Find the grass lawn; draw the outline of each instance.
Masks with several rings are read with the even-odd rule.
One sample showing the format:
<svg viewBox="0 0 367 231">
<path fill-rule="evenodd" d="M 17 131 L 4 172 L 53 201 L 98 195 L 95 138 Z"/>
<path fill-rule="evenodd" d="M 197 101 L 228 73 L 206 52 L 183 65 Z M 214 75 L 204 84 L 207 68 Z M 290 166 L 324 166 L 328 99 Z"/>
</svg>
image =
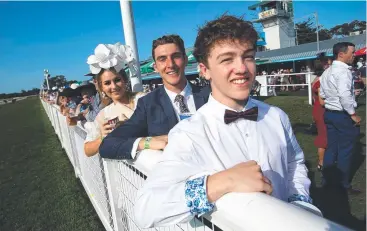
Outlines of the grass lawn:
<svg viewBox="0 0 367 231">
<path fill-rule="evenodd" d="M 12 104 L 0 105 L 0 126 L 2 130 L 0 136 L 0 230 L 6 231 L 21 230 L 48 230 L 73 231 L 105 230 L 99 219 L 80 182 L 75 176 L 72 166 L 62 148 L 49 120 L 46 115 L 38 97 L 32 97 Z"/>
<path fill-rule="evenodd" d="M 34 97 L 12 104 L 0 106 L 0 126 L 3 130 L 1 134 L 0 173 L 0 230 L 104 230 L 86 194 L 79 181 L 75 178 L 72 166 L 61 146 L 46 115 L 38 98 Z M 361 139 L 356 155 L 354 167 L 356 173 L 353 180 L 353 186 L 363 190 L 362 194 L 357 196 L 337 195 L 333 192 L 326 192 L 321 189 L 320 183 L 321 175 L 316 169 L 317 163 L 317 151 L 313 144 L 314 135 L 307 134 L 305 130 L 313 120 L 311 114 L 312 108 L 307 103 L 307 97 L 295 96 L 279 96 L 264 99 L 267 103 L 275 105 L 283 109 L 289 116 L 299 143 L 304 151 L 309 169 L 309 175 L 312 181 L 311 193 L 315 203 L 324 213 L 327 218 L 358 230 L 365 230 L 366 197 L 365 170 L 365 156 L 360 154 L 365 152 L 365 100 L 357 111 L 363 118 L 361 129 Z"/>
</svg>

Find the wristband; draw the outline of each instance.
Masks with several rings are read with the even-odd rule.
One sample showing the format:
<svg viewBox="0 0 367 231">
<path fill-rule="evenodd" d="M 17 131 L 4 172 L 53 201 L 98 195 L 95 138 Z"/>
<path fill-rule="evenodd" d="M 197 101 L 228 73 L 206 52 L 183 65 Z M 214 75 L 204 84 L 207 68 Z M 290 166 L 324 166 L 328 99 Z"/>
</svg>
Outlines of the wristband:
<svg viewBox="0 0 367 231">
<path fill-rule="evenodd" d="M 354 113 L 349 116 L 356 116 L 356 113 Z"/>
<path fill-rule="evenodd" d="M 150 149 L 150 142 L 152 138 L 153 137 L 146 137 L 144 141 L 144 149 Z"/>
</svg>

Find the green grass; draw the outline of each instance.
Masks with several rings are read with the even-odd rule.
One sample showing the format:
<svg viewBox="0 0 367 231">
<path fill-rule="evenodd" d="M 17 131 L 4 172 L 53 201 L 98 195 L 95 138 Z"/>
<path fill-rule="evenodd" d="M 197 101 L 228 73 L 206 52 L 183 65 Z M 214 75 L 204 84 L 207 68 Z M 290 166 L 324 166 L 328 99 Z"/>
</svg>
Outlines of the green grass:
<svg viewBox="0 0 367 231">
<path fill-rule="evenodd" d="M 16 103 L 0 106 L 0 125 L 2 129 L 0 140 L 1 147 L 0 162 L 0 230 L 94 230 L 104 230 L 86 194 L 79 181 L 75 177 L 72 166 L 61 146 L 46 115 L 38 98 L 34 97 Z M 307 103 L 307 97 L 287 96 L 280 96 L 264 99 L 267 103 L 275 105 L 283 109 L 288 115 L 290 119 L 299 143 L 304 151 L 309 172 L 312 183 L 311 193 L 315 203 L 324 213 L 325 217 L 358 230 L 364 230 L 366 200 L 365 167 L 365 159 L 361 152 L 365 152 L 365 104 L 357 109 L 358 113 L 363 116 L 363 122 L 361 128 L 361 140 L 358 146 L 364 148 L 356 153 L 356 166 L 357 170 L 353 180 L 353 186 L 363 190 L 362 195 L 336 197 L 333 192 L 326 192 L 321 189 L 320 183 L 321 175 L 316 169 L 317 163 L 317 151 L 313 144 L 314 135 L 306 134 L 304 131 L 312 121 L 311 113 L 312 109 Z"/>
<path fill-rule="evenodd" d="M 19 230 L 58 230 L 62 231 L 69 230 L 100 230 L 104 229 L 80 182 L 75 176 L 72 165 L 64 152 L 48 118 L 38 98 L 33 97 L 14 103 L 0 106 L 0 125 L 2 129 L 0 137 L 0 230 L 8 231 Z"/>
</svg>

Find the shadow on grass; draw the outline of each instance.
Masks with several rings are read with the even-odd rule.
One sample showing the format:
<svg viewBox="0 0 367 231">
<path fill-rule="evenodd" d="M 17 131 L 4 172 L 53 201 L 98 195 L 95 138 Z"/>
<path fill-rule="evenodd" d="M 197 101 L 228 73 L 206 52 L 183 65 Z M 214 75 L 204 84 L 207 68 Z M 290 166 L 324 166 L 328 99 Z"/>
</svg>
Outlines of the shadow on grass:
<svg viewBox="0 0 367 231">
<path fill-rule="evenodd" d="M 295 134 L 300 133 L 311 135 L 317 135 L 317 129 L 315 124 L 314 123 L 310 124 L 302 123 L 295 123 L 292 127 L 293 131 Z"/>
<path fill-rule="evenodd" d="M 258 96 L 260 97 L 256 96 L 253 96 L 253 98 L 260 101 L 264 101 L 270 98 L 275 97 L 273 96 Z"/>
<path fill-rule="evenodd" d="M 352 215 L 350 205 L 350 198 L 347 191 L 338 187 L 333 186 L 327 187 L 317 187 L 315 177 L 316 173 L 310 169 L 314 169 L 309 161 L 306 161 L 306 165 L 309 170 L 308 175 L 311 181 L 310 193 L 314 203 L 323 213 L 324 217 L 330 220 L 340 224 L 357 231 L 361 230 L 366 230 L 366 215 L 363 219 L 359 219 Z M 365 153 L 365 145 L 358 141 L 353 157 L 351 169 L 351 181 L 355 174 L 364 162 L 366 157 L 364 153 Z M 336 167 L 332 167 L 324 171 L 323 174 L 327 179 L 331 179 L 335 182 L 336 181 L 340 181 L 341 176 L 341 172 Z M 360 138 L 364 137 L 363 133 Z"/>
<path fill-rule="evenodd" d="M 361 133 L 359 137 L 359 141 L 356 145 L 354 154 L 352 158 L 350 177 L 350 179 L 351 183 L 353 179 L 358 170 L 362 165 L 364 162 L 366 158 L 366 145 L 360 142 L 360 140 L 366 135 L 363 133 Z"/>
</svg>

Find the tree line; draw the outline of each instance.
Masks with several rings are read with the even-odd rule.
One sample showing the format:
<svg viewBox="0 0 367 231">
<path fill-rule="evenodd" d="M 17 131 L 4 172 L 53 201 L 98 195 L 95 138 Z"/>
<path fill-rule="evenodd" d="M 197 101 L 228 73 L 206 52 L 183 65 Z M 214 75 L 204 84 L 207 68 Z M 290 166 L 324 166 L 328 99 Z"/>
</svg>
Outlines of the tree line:
<svg viewBox="0 0 367 231">
<path fill-rule="evenodd" d="M 355 32 L 359 31 L 361 35 L 365 29 L 366 31 L 366 21 L 354 20 L 350 22 L 337 25 L 329 29 L 323 28 L 323 26 L 319 24 L 319 41 L 349 36 L 351 32 Z M 306 20 L 295 24 L 295 27 L 297 35 L 297 39 L 298 45 L 314 42 L 318 41 L 317 40 L 316 32 L 317 28 L 314 18 L 309 18 Z"/>
</svg>

